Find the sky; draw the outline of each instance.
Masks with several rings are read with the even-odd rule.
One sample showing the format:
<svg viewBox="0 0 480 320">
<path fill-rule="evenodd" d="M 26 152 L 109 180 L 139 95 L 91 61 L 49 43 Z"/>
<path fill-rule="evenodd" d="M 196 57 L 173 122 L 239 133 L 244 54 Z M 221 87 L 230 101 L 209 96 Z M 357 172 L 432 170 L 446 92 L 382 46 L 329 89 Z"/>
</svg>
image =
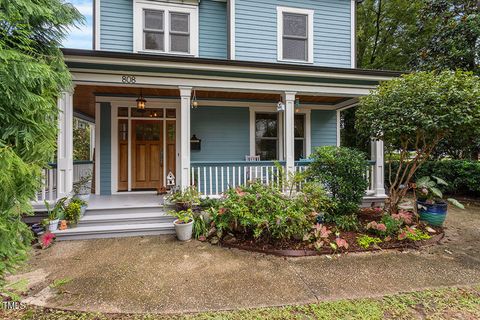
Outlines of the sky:
<svg viewBox="0 0 480 320">
<path fill-rule="evenodd" d="M 93 15 L 93 9 L 92 0 L 68 0 L 65 2 L 70 2 L 84 15 L 86 19 L 85 24 L 77 28 L 72 28 L 70 31 L 69 37 L 63 41 L 63 47 L 69 48 L 92 49 L 92 45 L 93 25 L 92 21 Z"/>
</svg>

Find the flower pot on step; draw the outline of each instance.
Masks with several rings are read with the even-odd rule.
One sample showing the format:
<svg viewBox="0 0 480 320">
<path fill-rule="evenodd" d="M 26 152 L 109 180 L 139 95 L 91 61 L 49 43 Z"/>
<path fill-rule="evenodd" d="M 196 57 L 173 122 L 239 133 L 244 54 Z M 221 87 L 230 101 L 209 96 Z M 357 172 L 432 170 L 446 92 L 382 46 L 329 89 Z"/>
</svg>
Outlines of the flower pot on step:
<svg viewBox="0 0 480 320">
<path fill-rule="evenodd" d="M 59 219 L 57 219 L 49 221 L 49 231 L 52 232 L 57 231 L 58 229 Z"/>
<path fill-rule="evenodd" d="M 445 202 L 439 202 L 431 204 L 424 201 L 418 200 L 417 205 L 419 215 L 421 221 L 424 221 L 433 226 L 437 226 L 439 227 L 443 226 L 443 224 L 446 218 L 448 209 L 448 204 Z"/>
<path fill-rule="evenodd" d="M 178 219 L 174 221 L 174 225 L 176 234 L 178 240 L 183 241 L 188 241 L 192 239 L 193 229 L 193 220 L 188 223 L 181 223 Z"/>
</svg>

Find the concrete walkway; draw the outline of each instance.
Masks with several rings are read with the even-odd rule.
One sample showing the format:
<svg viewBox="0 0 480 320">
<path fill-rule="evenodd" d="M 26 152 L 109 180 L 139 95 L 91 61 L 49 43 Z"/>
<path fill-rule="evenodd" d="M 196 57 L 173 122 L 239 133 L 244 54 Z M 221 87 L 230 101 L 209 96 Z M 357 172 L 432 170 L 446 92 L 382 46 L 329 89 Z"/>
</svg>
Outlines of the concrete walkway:
<svg viewBox="0 0 480 320">
<path fill-rule="evenodd" d="M 27 302 L 43 306 L 110 313 L 173 313 L 313 303 L 322 300 L 379 296 L 395 293 L 437 287 L 454 286 L 480 283 L 480 207 L 470 206 L 466 211 L 451 210 L 447 224 L 447 236 L 441 245 L 425 248 L 420 251 L 353 254 L 336 257 L 319 257 L 288 259 L 222 248 L 198 242 L 182 243 L 176 241 L 171 237 L 153 237 L 65 242 L 56 243 L 51 249 L 36 252 L 24 273 L 16 276 L 12 280 L 28 278 L 31 288 Z M 72 279 L 58 288 L 50 288 L 53 281 L 60 279 Z"/>
</svg>

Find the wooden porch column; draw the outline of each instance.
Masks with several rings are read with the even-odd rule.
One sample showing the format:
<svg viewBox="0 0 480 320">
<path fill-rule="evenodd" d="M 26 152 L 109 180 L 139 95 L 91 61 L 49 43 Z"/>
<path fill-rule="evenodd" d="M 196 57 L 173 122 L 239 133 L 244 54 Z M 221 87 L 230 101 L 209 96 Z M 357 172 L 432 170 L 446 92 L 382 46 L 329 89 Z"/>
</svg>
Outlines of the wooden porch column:
<svg viewBox="0 0 480 320">
<path fill-rule="evenodd" d="M 384 182 L 384 144 L 383 140 L 371 139 L 371 159 L 375 161 L 375 164 L 373 172 L 374 186 L 375 196 L 382 197 L 386 197 Z"/>
<path fill-rule="evenodd" d="M 288 177 L 290 173 L 295 173 L 295 156 L 294 152 L 295 148 L 294 129 L 295 107 L 295 98 L 296 92 L 285 92 L 284 95 L 285 106 L 284 131 L 285 134 L 284 139 L 285 142 L 284 149 L 286 165 L 286 172 Z"/>
<path fill-rule="evenodd" d="M 58 99 L 57 105 L 59 110 L 58 125 L 59 130 L 57 140 L 57 199 L 64 197 L 69 195 L 73 188 L 73 88 L 71 92 L 62 92 Z"/>
<path fill-rule="evenodd" d="M 192 87 L 179 87 L 181 100 L 180 113 L 180 170 L 177 174 L 179 181 L 178 185 L 183 189 L 184 189 L 190 186 L 190 164 L 191 158 L 190 153 L 190 147 L 191 117 L 190 113 L 191 105 L 191 97 Z"/>
</svg>

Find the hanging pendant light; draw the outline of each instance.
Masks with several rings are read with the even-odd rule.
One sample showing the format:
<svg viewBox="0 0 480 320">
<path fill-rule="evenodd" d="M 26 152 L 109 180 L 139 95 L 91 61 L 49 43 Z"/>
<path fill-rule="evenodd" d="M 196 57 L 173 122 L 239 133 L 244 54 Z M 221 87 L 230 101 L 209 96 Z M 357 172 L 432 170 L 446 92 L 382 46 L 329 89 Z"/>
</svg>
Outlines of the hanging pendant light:
<svg viewBox="0 0 480 320">
<path fill-rule="evenodd" d="M 196 90 L 194 90 L 193 93 L 193 95 L 191 103 L 191 108 L 194 109 L 198 108 L 198 104 L 199 106 L 196 95 Z"/>
<path fill-rule="evenodd" d="M 300 112 L 300 100 L 301 99 L 297 98 L 295 100 L 295 111 L 296 113 Z"/>
<path fill-rule="evenodd" d="M 142 89 L 140 89 L 140 95 L 136 101 L 137 112 L 145 112 L 145 110 L 146 102 L 147 102 L 144 98 L 142 94 Z"/>
</svg>

